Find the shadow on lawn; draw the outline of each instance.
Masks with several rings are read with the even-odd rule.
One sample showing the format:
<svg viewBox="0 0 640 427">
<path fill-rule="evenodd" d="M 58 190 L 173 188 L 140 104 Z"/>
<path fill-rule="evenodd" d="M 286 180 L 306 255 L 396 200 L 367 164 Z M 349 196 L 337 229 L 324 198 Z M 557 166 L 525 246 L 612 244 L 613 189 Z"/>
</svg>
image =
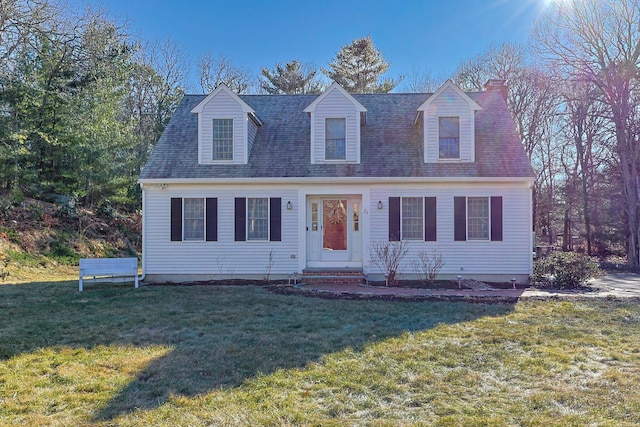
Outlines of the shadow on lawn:
<svg viewBox="0 0 640 427">
<path fill-rule="evenodd" d="M 78 293 L 76 282 L 0 285 L 0 308 L 7 322 L 0 329 L 0 360 L 39 348 L 53 346 L 92 348 L 98 345 L 172 346 L 174 351 L 152 361 L 96 415 L 96 420 L 107 420 L 136 409 L 152 409 L 162 405 L 170 395 L 196 396 L 213 390 L 236 387 L 260 373 L 268 374 L 280 369 L 298 368 L 320 360 L 324 355 L 351 348 L 357 351 L 374 342 L 399 335 L 404 332 L 425 330 L 438 325 L 470 321 L 480 317 L 506 315 L 514 306 L 505 303 L 492 305 L 445 302 L 406 302 L 329 300 L 272 294 L 263 289 L 250 286 L 158 286 L 135 289 L 123 284 L 88 285 L 84 293 Z"/>
</svg>

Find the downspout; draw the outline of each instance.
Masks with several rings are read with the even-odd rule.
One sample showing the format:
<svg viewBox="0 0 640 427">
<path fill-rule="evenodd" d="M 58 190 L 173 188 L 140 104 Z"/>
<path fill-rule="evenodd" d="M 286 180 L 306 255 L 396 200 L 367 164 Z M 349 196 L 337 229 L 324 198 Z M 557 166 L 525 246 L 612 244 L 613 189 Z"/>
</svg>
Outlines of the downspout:
<svg viewBox="0 0 640 427">
<path fill-rule="evenodd" d="M 146 252 L 145 248 L 146 236 L 145 218 L 146 212 L 146 190 L 143 183 L 140 182 L 140 186 L 142 191 L 142 226 L 141 230 L 142 236 L 141 235 L 142 243 L 142 273 L 140 277 L 139 276 L 139 281 L 144 281 L 146 274 Z"/>
</svg>

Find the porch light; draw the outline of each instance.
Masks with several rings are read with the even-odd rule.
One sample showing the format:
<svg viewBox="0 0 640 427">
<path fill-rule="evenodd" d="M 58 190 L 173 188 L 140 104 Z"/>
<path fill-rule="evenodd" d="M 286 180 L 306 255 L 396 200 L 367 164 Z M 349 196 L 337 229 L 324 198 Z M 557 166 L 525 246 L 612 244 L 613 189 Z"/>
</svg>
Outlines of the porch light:
<svg viewBox="0 0 640 427">
<path fill-rule="evenodd" d="M 293 209 L 292 208 L 292 204 L 291 201 L 288 201 L 286 205 L 286 209 L 289 210 Z"/>
<path fill-rule="evenodd" d="M 382 201 L 378 201 L 377 208 L 379 209 L 383 209 L 383 206 Z"/>
</svg>

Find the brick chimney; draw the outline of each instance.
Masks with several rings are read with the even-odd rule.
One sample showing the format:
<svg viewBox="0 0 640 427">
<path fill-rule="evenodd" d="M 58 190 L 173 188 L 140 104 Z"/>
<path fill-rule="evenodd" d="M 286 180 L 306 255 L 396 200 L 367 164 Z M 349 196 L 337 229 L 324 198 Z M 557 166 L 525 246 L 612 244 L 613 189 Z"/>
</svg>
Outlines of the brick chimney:
<svg viewBox="0 0 640 427">
<path fill-rule="evenodd" d="M 500 91 L 505 101 L 507 100 L 508 92 L 508 87 L 506 79 L 490 79 L 485 83 L 484 87 L 486 91 Z"/>
</svg>

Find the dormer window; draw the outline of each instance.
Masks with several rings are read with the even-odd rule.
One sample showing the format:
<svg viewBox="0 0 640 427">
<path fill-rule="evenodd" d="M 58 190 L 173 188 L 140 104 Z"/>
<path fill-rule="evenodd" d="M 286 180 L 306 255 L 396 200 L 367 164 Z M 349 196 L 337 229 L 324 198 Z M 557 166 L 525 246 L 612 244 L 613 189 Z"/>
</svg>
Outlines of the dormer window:
<svg viewBox="0 0 640 427">
<path fill-rule="evenodd" d="M 212 152 L 213 156 L 212 160 L 233 160 L 233 119 L 213 119 L 213 148 Z"/>
<path fill-rule="evenodd" d="M 303 110 L 310 115 L 310 159 L 312 164 L 333 164 L 338 163 L 359 164 L 361 151 L 360 136 L 361 127 L 363 123 L 362 118 L 367 109 L 336 83 L 332 83 L 328 88 Z"/>
<path fill-rule="evenodd" d="M 460 159 L 460 117 L 439 117 L 438 122 L 439 148 L 439 159 Z"/>
<path fill-rule="evenodd" d="M 423 120 L 424 144 L 424 163 L 475 162 L 476 143 L 475 138 L 475 115 L 481 108 L 469 95 L 465 93 L 449 79 L 418 108 L 414 123 L 418 125 L 418 121 Z"/>
<path fill-rule="evenodd" d="M 346 118 L 325 118 L 325 160 L 346 160 Z"/>
</svg>

